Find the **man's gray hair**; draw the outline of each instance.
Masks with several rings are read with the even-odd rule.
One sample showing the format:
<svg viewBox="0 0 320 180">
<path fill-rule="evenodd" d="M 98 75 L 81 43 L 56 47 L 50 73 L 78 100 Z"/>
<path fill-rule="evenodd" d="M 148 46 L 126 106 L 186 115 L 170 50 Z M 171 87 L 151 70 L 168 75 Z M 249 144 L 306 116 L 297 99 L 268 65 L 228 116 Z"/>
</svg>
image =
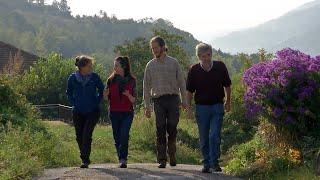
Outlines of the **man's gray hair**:
<svg viewBox="0 0 320 180">
<path fill-rule="evenodd" d="M 212 55 L 212 46 L 208 44 L 204 43 L 199 43 L 196 47 L 196 56 L 198 57 L 202 54 L 208 52 L 210 52 Z"/>
</svg>

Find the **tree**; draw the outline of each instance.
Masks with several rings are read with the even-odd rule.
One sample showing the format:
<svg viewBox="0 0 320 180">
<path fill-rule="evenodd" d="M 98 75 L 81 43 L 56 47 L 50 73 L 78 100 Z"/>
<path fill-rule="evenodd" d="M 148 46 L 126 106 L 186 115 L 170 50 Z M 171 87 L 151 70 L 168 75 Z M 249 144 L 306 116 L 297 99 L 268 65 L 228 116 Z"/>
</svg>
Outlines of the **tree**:
<svg viewBox="0 0 320 180">
<path fill-rule="evenodd" d="M 267 51 L 263 48 L 259 49 L 258 50 L 258 51 L 260 62 L 264 62 L 271 59 L 273 56 L 273 54 L 267 53 Z"/>
<path fill-rule="evenodd" d="M 27 98 L 31 103 L 36 104 L 69 104 L 66 97 L 65 92 L 67 84 L 67 80 L 70 74 L 76 70 L 73 59 L 65 59 L 60 55 L 56 53 L 52 53 L 45 59 L 41 59 L 36 62 L 22 77 L 19 84 L 21 91 Z M 102 65 L 98 64 L 94 64 L 94 71 L 98 73 L 104 82 L 107 76 L 104 69 Z"/>
<path fill-rule="evenodd" d="M 242 73 L 244 72 L 251 67 L 253 63 L 252 62 L 252 61 L 248 55 L 244 53 L 241 53 L 237 56 L 239 56 L 239 59 L 242 65 L 241 71 Z"/>
<path fill-rule="evenodd" d="M 67 0 L 61 0 L 59 7 L 60 11 L 65 14 L 68 15 L 72 14 L 71 13 L 70 8 L 68 5 Z"/>
<path fill-rule="evenodd" d="M 59 12 L 66 16 L 71 16 L 70 6 L 69 8 L 67 0 L 62 0 L 59 2 L 56 0 L 53 1 L 51 6 L 54 8 L 59 10 Z"/>
<path fill-rule="evenodd" d="M 44 6 L 45 4 L 45 0 L 36 0 L 36 3 L 39 5 Z"/>
<path fill-rule="evenodd" d="M 162 20 L 155 22 L 150 18 L 146 19 L 142 22 L 131 19 L 119 19 L 115 16 L 102 11 L 96 16 L 78 16 L 74 17 L 70 16 L 68 4 L 67 3 L 71 1 L 52 0 L 52 5 L 47 4 L 43 7 L 32 3 L 28 4 L 25 0 L 0 0 L 4 5 L 0 12 L 0 17 L 7 17 L 5 18 L 0 18 L 0 39 L 5 42 L 9 43 L 38 55 L 45 57 L 51 52 L 59 52 L 65 57 L 70 57 L 82 53 L 92 55 L 97 55 L 97 61 L 109 64 L 112 60 L 107 63 L 106 61 L 112 59 L 114 55 L 113 51 L 115 46 L 125 43 L 126 40 L 131 41 L 138 37 L 144 37 L 148 38 L 154 34 L 153 29 L 165 29 L 167 34 L 176 35 L 183 37 L 183 42 L 179 40 L 180 48 L 186 51 L 190 57 L 194 55 L 194 48 L 198 41 L 190 34 L 180 30 L 172 26 L 172 23 Z M 187 62 L 188 57 L 177 57 L 182 63 Z M 181 51 L 173 47 L 169 47 L 169 54 L 174 51 Z M 14 10 L 19 8 L 19 11 Z M 68 15 L 62 12 L 67 12 Z M 166 34 L 161 35 L 166 37 Z M 111 58 L 104 58 L 113 56 Z"/>
<path fill-rule="evenodd" d="M 101 19 L 106 20 L 108 20 L 106 21 L 110 20 L 107 14 L 104 10 L 100 10 L 99 13 L 99 17 L 100 15 Z"/>
<path fill-rule="evenodd" d="M 35 3 L 33 4 L 44 6 L 45 5 L 45 1 L 47 0 L 27 0 L 28 3 Z"/>
<path fill-rule="evenodd" d="M 53 1 L 51 6 L 57 9 L 59 9 L 59 2 L 56 0 Z"/>
</svg>

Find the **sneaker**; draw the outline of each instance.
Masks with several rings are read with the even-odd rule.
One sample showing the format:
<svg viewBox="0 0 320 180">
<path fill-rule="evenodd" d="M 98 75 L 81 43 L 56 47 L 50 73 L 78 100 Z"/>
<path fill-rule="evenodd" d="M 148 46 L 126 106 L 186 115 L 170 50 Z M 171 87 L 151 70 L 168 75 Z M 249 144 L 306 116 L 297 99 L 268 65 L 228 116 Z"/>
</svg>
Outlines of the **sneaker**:
<svg viewBox="0 0 320 180">
<path fill-rule="evenodd" d="M 210 167 L 203 167 L 201 171 L 203 173 L 212 173 L 212 169 L 211 171 Z"/>
<path fill-rule="evenodd" d="M 213 171 L 216 172 L 222 172 L 222 170 L 220 166 L 218 165 L 220 164 L 217 164 L 213 166 Z"/>
<path fill-rule="evenodd" d="M 166 163 L 160 163 L 158 167 L 159 168 L 166 168 Z"/>
<path fill-rule="evenodd" d="M 120 166 L 118 167 L 123 168 L 127 168 L 127 161 L 125 159 L 121 159 L 120 162 Z"/>
<path fill-rule="evenodd" d="M 88 168 L 89 166 L 89 164 L 87 163 L 81 163 L 83 164 L 79 167 L 82 168 Z"/>
<path fill-rule="evenodd" d="M 127 164 L 123 163 L 121 163 L 119 167 L 122 168 L 127 168 Z"/>
<path fill-rule="evenodd" d="M 80 168 L 88 168 L 90 163 L 90 160 L 88 159 L 82 159 L 82 166 L 81 164 Z"/>
<path fill-rule="evenodd" d="M 176 162 L 170 162 L 170 166 L 175 167 L 177 165 Z"/>
</svg>

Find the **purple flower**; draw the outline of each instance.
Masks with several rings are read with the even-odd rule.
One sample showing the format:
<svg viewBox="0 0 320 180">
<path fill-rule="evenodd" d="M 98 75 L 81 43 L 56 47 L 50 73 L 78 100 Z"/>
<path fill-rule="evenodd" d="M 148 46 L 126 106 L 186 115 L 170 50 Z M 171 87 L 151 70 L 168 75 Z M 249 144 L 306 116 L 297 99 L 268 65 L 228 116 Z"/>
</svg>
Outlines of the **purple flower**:
<svg viewBox="0 0 320 180">
<path fill-rule="evenodd" d="M 301 115 L 305 114 L 306 110 L 305 108 L 301 107 L 300 108 L 299 106 L 298 111 Z"/>
<path fill-rule="evenodd" d="M 290 112 L 295 112 L 295 108 L 291 106 L 287 108 L 287 111 Z"/>
<path fill-rule="evenodd" d="M 312 92 L 313 94 L 314 89 L 311 87 L 303 87 L 298 95 L 299 100 L 304 100 L 311 96 Z"/>
<path fill-rule="evenodd" d="M 312 64 L 308 67 L 308 71 L 311 71 L 316 72 L 320 71 L 320 65 L 318 64 Z"/>
<path fill-rule="evenodd" d="M 245 71 L 243 77 L 243 81 L 247 89 L 246 90 L 244 98 L 246 106 L 247 114 L 251 117 L 259 115 L 263 115 L 263 113 L 271 113 L 270 115 L 276 120 L 282 119 L 281 123 L 289 124 L 295 121 L 293 120 L 299 118 L 295 116 L 304 116 L 306 109 L 309 109 L 307 101 L 312 101 L 317 91 L 320 87 L 320 79 L 314 79 L 315 75 L 320 72 L 320 56 L 312 57 L 299 51 L 287 48 L 276 53 L 274 60 L 259 63 L 254 65 Z M 285 112 L 292 114 L 294 114 L 294 117 L 288 116 Z"/>
<path fill-rule="evenodd" d="M 273 114 L 275 118 L 279 118 L 282 114 L 283 112 L 279 107 L 278 109 L 277 107 L 273 109 Z"/>
<path fill-rule="evenodd" d="M 287 116 L 285 120 L 286 125 L 287 124 L 291 124 L 294 123 L 294 119 L 290 116 Z"/>
<path fill-rule="evenodd" d="M 267 94 L 267 98 L 269 99 L 273 99 L 274 97 L 279 96 L 280 92 L 281 91 L 277 88 L 272 88 Z"/>
</svg>

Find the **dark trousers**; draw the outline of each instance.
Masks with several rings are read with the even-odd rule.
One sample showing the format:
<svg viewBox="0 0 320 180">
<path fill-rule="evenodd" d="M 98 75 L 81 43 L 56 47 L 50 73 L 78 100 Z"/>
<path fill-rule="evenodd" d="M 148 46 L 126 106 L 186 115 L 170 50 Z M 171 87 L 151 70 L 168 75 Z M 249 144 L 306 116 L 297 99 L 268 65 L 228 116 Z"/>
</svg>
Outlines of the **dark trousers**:
<svg viewBox="0 0 320 180">
<path fill-rule="evenodd" d="M 157 159 L 159 163 L 163 163 L 167 162 L 167 154 L 168 152 L 171 161 L 175 161 L 176 147 L 177 126 L 179 121 L 179 111 L 180 99 L 178 95 L 165 95 L 158 98 L 153 98 L 154 104 L 154 109 L 156 118 L 157 140 Z M 168 133 L 168 139 L 166 138 Z M 168 146 L 168 151 L 166 150 Z"/>
<path fill-rule="evenodd" d="M 113 135 L 117 152 L 118 158 L 120 160 L 127 160 L 128 153 L 128 149 L 129 135 L 130 130 L 134 115 L 134 113 L 132 112 L 110 112 L 109 116 L 112 124 Z"/>
<path fill-rule="evenodd" d="M 76 134 L 76 139 L 79 147 L 80 153 L 80 159 L 81 157 L 83 163 L 90 163 L 90 156 L 91 150 L 92 136 L 94 129 L 99 119 L 100 115 L 100 111 L 96 111 L 86 114 L 82 114 L 77 112 L 73 112 L 73 120 L 75 128 Z"/>
</svg>

